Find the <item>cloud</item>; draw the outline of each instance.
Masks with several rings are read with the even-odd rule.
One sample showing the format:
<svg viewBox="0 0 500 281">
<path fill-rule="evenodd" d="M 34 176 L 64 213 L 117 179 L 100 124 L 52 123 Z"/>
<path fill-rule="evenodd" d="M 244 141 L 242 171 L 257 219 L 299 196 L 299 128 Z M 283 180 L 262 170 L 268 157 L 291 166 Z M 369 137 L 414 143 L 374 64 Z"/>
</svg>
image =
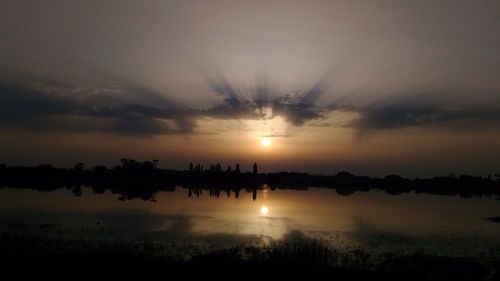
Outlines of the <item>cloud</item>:
<svg viewBox="0 0 500 281">
<path fill-rule="evenodd" d="M 379 129 L 394 129 L 413 126 L 424 125 L 424 124 L 428 125 L 436 121 L 436 118 L 441 112 L 437 110 L 429 108 L 402 108 L 391 106 L 387 107 L 381 108 L 359 108 L 355 110 L 361 116 L 349 123 L 349 126 L 360 130 Z"/>
<path fill-rule="evenodd" d="M 356 129 L 361 134 L 377 130 L 391 130 L 412 127 L 423 127 L 441 129 L 445 128 L 450 129 L 464 130 L 487 129 L 500 129 L 500 104 L 497 100 L 486 103 L 473 105 L 467 101 L 457 104 L 452 105 L 439 102 L 429 102 L 424 105 L 413 105 L 402 102 L 389 102 L 385 105 L 379 104 L 371 106 L 359 107 L 350 107 L 344 110 L 356 112 L 359 117 L 348 122 L 345 126 Z M 419 97 L 421 103 L 425 103 L 427 97 L 423 95 Z M 340 106 L 338 110 L 343 110 Z"/>
<path fill-rule="evenodd" d="M 100 86 L 84 87 L 80 85 L 46 80 L 42 81 L 26 81 L 14 83 L 0 83 L 0 126 L 20 128 L 38 131 L 89 132 L 102 132 L 133 135 L 168 134 L 187 133 L 192 132 L 195 124 L 192 114 L 178 104 L 165 98 L 153 94 L 139 87 L 117 86 L 113 88 Z"/>
<path fill-rule="evenodd" d="M 286 98 L 287 99 L 278 99 L 274 101 L 272 109 L 273 109 L 273 117 L 280 116 L 284 117 L 286 121 L 296 126 L 301 126 L 307 121 L 322 118 L 324 113 L 322 109 L 312 104 L 295 103 Z"/>
<path fill-rule="evenodd" d="M 32 77 L 18 81 L 0 82 L 0 126 L 38 131 L 83 132 L 99 132 L 124 135 L 145 136 L 169 134 L 196 134 L 197 119 L 204 117 L 227 120 L 241 119 L 252 120 L 264 120 L 276 117 L 283 117 L 285 121 L 294 126 L 341 126 L 354 129 L 361 135 L 380 130 L 393 130 L 411 127 L 455 128 L 459 129 L 500 128 L 500 110 L 497 93 L 490 94 L 486 102 L 464 100 L 463 97 L 471 94 L 454 95 L 455 99 L 439 100 L 433 96 L 445 97 L 447 93 L 443 92 L 435 95 L 414 95 L 409 98 L 390 97 L 365 106 L 335 103 L 327 105 L 318 105 L 318 99 L 328 91 L 326 79 L 322 79 L 309 89 L 283 94 L 268 87 L 267 83 L 260 83 L 253 88 L 235 87 L 223 78 L 206 80 L 210 91 L 223 99 L 213 106 L 205 108 L 194 108 L 183 105 L 161 93 L 157 93 L 139 85 L 126 81 L 104 85 L 87 85 Z M 354 117 L 341 125 L 324 121 L 333 112 L 352 112 Z"/>
<path fill-rule="evenodd" d="M 259 86 L 255 91 L 257 99 L 242 99 L 237 91 L 226 80 L 210 80 L 208 84 L 212 92 L 223 98 L 221 102 L 208 108 L 200 109 L 189 108 L 171 99 L 142 87 L 123 81 L 118 84 L 91 86 L 39 78 L 31 78 L 13 82 L 0 82 L 0 126 L 27 129 L 37 131 L 84 132 L 100 132 L 129 135 L 186 134 L 195 133 L 196 120 L 203 116 L 218 119 L 241 119 L 262 120 L 282 115 L 290 123 L 300 127 L 307 120 L 321 118 L 320 110 L 312 104 L 306 104 L 305 101 L 310 102 L 318 95 L 317 86 L 303 96 L 297 95 L 265 99 L 271 91 L 265 86 Z"/>
<path fill-rule="evenodd" d="M 252 120 L 273 118 L 279 116 L 284 117 L 286 121 L 295 126 L 302 126 L 305 122 L 315 119 L 321 119 L 325 110 L 315 105 L 316 101 L 320 97 L 326 92 L 328 83 L 325 78 L 321 79 L 309 89 L 298 92 L 283 94 L 269 87 L 267 83 L 260 81 L 254 88 L 249 88 L 242 86 L 236 87 L 230 84 L 221 74 L 216 78 L 205 78 L 206 82 L 209 86 L 210 90 L 218 96 L 223 97 L 223 103 L 206 110 L 202 113 L 210 117 L 222 119 L 252 119 Z M 245 99 L 240 98 L 249 92 L 252 97 Z"/>
</svg>

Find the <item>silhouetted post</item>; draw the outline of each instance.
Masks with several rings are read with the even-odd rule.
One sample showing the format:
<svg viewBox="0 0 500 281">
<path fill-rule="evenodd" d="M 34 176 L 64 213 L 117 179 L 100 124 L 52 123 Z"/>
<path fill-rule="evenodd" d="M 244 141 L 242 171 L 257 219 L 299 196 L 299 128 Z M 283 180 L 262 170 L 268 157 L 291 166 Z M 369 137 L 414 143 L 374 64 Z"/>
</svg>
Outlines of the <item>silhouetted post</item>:
<svg viewBox="0 0 500 281">
<path fill-rule="evenodd" d="M 232 169 L 230 165 L 229 165 L 226 171 L 227 173 L 228 171 L 228 173 L 232 171 Z"/>
<path fill-rule="evenodd" d="M 237 162 L 236 167 L 235 169 L 236 173 L 241 173 L 239 163 L 238 164 Z"/>
<path fill-rule="evenodd" d="M 192 174 L 193 172 L 193 163 L 190 163 L 189 166 L 189 173 Z"/>
<path fill-rule="evenodd" d="M 253 174 L 257 174 L 258 172 L 258 168 L 256 163 L 254 163 L 253 166 Z"/>
<path fill-rule="evenodd" d="M 252 195 L 253 201 L 255 201 L 257 196 L 257 190 L 254 190 Z"/>
</svg>

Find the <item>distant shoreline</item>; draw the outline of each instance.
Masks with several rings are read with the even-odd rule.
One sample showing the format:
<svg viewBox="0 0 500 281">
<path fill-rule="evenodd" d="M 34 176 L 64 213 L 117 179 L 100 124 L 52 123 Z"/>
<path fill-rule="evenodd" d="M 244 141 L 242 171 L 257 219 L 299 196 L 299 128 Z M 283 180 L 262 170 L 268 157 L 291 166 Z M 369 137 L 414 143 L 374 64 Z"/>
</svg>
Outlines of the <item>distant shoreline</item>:
<svg viewBox="0 0 500 281">
<path fill-rule="evenodd" d="M 167 170 L 155 168 L 157 163 L 148 161 L 142 162 L 122 158 L 122 164 L 111 169 L 101 165 L 90 169 L 84 169 L 83 163 L 77 163 L 72 169 L 55 168 L 50 165 L 41 165 L 32 167 L 0 165 L 0 187 L 27 188 L 39 190 L 48 190 L 86 186 L 92 187 L 96 193 L 102 193 L 108 189 L 123 195 L 125 199 L 139 198 L 148 199 L 153 198 L 155 193 L 162 191 L 170 191 L 177 186 L 181 186 L 190 190 L 190 194 L 197 194 L 197 190 L 209 190 L 216 196 L 221 191 L 238 192 L 242 189 L 257 191 L 266 188 L 273 189 L 280 188 L 305 190 L 310 187 L 328 188 L 335 189 L 339 195 L 348 195 L 358 191 L 380 190 L 393 195 L 410 192 L 460 196 L 464 197 L 485 196 L 500 196 L 500 180 L 487 177 L 465 175 L 457 176 L 453 175 L 440 177 L 407 179 L 397 175 L 390 175 L 383 178 L 375 178 L 364 176 L 356 176 L 347 172 L 340 172 L 333 176 L 313 175 L 305 173 L 290 172 L 268 173 L 258 173 L 256 163 L 253 172 L 242 172 L 237 164 L 235 170 L 228 169 L 222 172 L 219 164 L 213 165 L 206 169 L 199 165 L 195 166 L 191 164 L 189 170 Z"/>
</svg>

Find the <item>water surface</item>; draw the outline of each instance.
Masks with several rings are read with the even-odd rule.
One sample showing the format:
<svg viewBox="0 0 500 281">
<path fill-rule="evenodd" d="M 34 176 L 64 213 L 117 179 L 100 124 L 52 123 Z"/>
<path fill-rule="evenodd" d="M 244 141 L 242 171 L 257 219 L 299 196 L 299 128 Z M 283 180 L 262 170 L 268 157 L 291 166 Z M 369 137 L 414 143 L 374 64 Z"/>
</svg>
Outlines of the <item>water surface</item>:
<svg viewBox="0 0 500 281">
<path fill-rule="evenodd" d="M 89 188 L 82 188 L 81 196 L 74 196 L 69 189 L 60 189 L 48 192 L 41 192 L 33 190 L 5 188 L 0 191 L 0 225 L 5 228 L 36 226 L 54 229 L 67 236 L 87 236 L 105 239 L 168 239 L 175 241 L 190 239 L 224 243 L 228 241 L 258 243 L 280 238 L 293 231 L 299 231 L 306 235 L 323 239 L 338 247 L 361 247 L 370 249 L 407 248 L 420 248 L 460 255 L 478 255 L 488 251 L 491 255 L 499 252 L 500 225 L 485 218 L 500 216 L 500 201 L 495 198 L 469 198 L 409 193 L 394 196 L 379 191 L 357 192 L 348 196 L 339 195 L 332 189 L 311 188 L 306 191 L 283 189 L 272 190 L 268 188 L 256 191 L 256 201 L 251 191 L 242 190 L 236 199 L 234 193 L 221 192 L 217 197 L 207 191 L 198 194 L 178 186 L 173 192 L 158 192 L 153 201 L 137 199 L 121 201 L 120 196 L 109 191 L 97 195 Z"/>
</svg>

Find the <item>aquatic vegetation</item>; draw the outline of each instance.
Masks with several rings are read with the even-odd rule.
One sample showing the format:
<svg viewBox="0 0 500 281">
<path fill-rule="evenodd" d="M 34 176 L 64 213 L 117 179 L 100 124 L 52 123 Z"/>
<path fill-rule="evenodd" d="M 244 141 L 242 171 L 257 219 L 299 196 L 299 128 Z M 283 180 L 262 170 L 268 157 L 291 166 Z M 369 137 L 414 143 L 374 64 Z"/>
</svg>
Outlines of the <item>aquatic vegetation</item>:
<svg viewBox="0 0 500 281">
<path fill-rule="evenodd" d="M 27 267 L 54 262 L 65 264 L 69 259 L 73 262 L 83 262 L 89 265 L 103 263 L 112 267 L 119 264 L 128 264 L 140 267 L 160 266 L 185 270 L 193 266 L 204 269 L 222 265 L 229 266 L 228 271 L 251 267 L 253 271 L 287 269 L 291 272 L 302 272 L 312 270 L 318 270 L 338 276 L 352 275 L 379 278 L 404 278 L 408 280 L 484 280 L 495 276 L 500 268 L 500 256 L 464 257 L 443 256 L 430 251 L 411 248 L 394 251 L 369 251 L 353 246 L 342 250 L 334 247 L 325 239 L 314 238 L 297 230 L 293 230 L 285 234 L 281 239 L 273 240 L 269 243 L 258 243 L 256 237 L 247 237 L 242 240 L 234 240 L 230 243 L 219 243 L 217 239 L 200 239 L 200 237 L 163 237 L 155 231 L 148 239 L 144 235 L 141 240 L 125 240 L 114 237 L 102 238 L 90 232 L 82 236 L 87 230 L 76 231 L 55 225 L 28 225 L 16 224 L 0 229 L 0 256 L 3 264 L 22 264 Z"/>
</svg>

